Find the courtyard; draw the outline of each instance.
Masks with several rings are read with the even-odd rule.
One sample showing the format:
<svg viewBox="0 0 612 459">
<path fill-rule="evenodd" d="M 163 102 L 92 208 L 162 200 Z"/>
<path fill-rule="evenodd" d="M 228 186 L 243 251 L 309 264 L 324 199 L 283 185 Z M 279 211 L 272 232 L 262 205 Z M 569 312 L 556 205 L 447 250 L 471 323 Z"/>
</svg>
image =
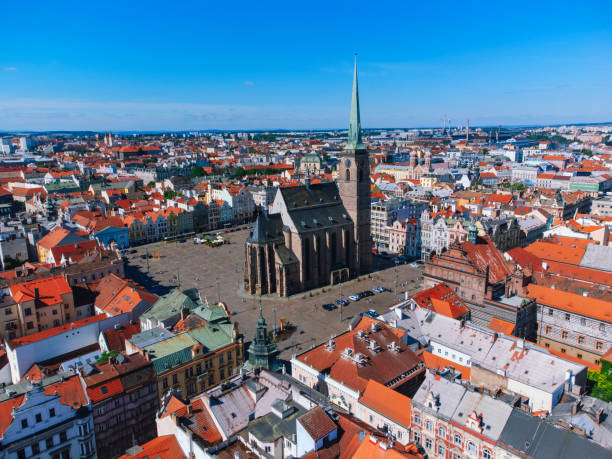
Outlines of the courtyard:
<svg viewBox="0 0 612 459">
<path fill-rule="evenodd" d="M 396 266 L 387 258 L 375 257 L 375 271 L 369 276 L 363 276 L 340 285 L 331 286 L 286 298 L 280 298 L 274 295 L 256 297 L 243 292 L 244 243 L 249 231 L 244 230 L 225 234 L 230 243 L 217 247 L 210 247 L 203 244 L 196 245 L 191 238 L 181 242 L 149 244 L 132 249 L 126 256 L 126 276 L 160 296 L 178 287 L 182 289 L 197 287 L 202 298 L 213 304 L 220 300 L 226 303 L 232 314 L 232 320 L 237 323 L 246 343 L 250 342 L 254 334 L 261 301 L 270 332 L 276 323 L 278 331 L 280 318 L 296 327 L 293 331 L 279 336 L 278 346 L 282 358 L 286 359 L 345 330 L 357 314 L 373 309 L 380 313 L 385 311 L 407 292 L 409 296 L 419 290 L 422 283 L 422 269 L 403 264 Z M 369 290 L 376 286 L 383 286 L 387 291 L 353 302 L 344 308 L 330 311 L 324 309 L 323 305 L 362 291 Z"/>
</svg>

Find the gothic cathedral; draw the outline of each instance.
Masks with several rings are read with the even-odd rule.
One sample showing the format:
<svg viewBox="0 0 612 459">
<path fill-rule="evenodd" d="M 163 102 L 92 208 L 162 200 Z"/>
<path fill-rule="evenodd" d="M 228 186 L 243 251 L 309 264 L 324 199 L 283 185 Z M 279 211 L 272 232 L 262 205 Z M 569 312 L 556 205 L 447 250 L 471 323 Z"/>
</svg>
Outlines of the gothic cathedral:
<svg viewBox="0 0 612 459">
<path fill-rule="evenodd" d="M 340 156 L 337 182 L 310 184 L 307 177 L 305 185 L 278 189 L 270 211 L 259 216 L 245 245 L 245 291 L 259 295 L 273 293 L 283 296 L 287 296 L 327 285 L 339 283 L 371 271 L 372 261 L 370 226 L 370 170 L 368 153 L 361 139 L 357 68 L 355 63 L 349 129 L 347 145 Z"/>
</svg>

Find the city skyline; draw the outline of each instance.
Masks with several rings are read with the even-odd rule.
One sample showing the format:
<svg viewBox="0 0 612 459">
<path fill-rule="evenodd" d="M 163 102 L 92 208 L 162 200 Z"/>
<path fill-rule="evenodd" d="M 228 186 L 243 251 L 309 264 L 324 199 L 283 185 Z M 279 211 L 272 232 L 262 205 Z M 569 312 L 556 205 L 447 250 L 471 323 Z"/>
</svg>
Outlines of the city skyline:
<svg viewBox="0 0 612 459">
<path fill-rule="evenodd" d="M 445 114 L 453 126 L 472 125 L 532 125 L 601 122 L 612 120 L 612 85 L 607 80 L 612 64 L 601 57 L 612 54 L 612 33 L 606 21 L 612 7 L 595 1 L 575 12 L 560 2 L 540 2 L 534 6 L 510 9 L 474 1 L 457 10 L 442 2 L 433 7 L 400 4 L 374 10 L 359 2 L 341 3 L 325 8 L 320 4 L 307 9 L 269 4 L 257 10 L 238 4 L 231 11 L 218 5 L 203 7 L 189 1 L 168 9 L 164 2 L 155 2 L 146 10 L 111 2 L 103 9 L 65 5 L 61 10 L 42 4 L 27 11 L 15 4 L 5 6 L 5 17 L 23 17 L 24 21 L 6 21 L 3 41 L 5 50 L 0 58 L 0 130 L 75 130 L 116 131 L 342 129 L 348 124 L 348 88 L 351 82 L 353 52 L 359 52 L 359 73 L 362 89 L 363 129 L 378 128 L 442 126 Z"/>
</svg>

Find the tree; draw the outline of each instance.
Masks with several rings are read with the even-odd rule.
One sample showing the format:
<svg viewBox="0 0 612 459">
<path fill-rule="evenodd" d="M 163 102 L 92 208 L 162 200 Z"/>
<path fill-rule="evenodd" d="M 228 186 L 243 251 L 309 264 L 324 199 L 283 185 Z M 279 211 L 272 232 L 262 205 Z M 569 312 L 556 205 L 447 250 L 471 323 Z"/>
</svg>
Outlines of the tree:
<svg viewBox="0 0 612 459">
<path fill-rule="evenodd" d="M 164 192 L 164 197 L 166 200 L 171 199 L 177 196 L 179 194 L 172 190 L 167 190 L 165 191 Z"/>
<path fill-rule="evenodd" d="M 230 177 L 233 178 L 240 178 L 245 176 L 246 174 L 246 172 L 244 168 L 242 167 L 238 167 L 231 173 Z"/>
<path fill-rule="evenodd" d="M 8 270 L 12 270 L 22 265 L 22 262 L 9 256 L 5 256 L 4 259 L 4 269 L 8 271 Z"/>
<path fill-rule="evenodd" d="M 525 185 L 524 184 L 520 182 L 517 182 L 513 184 L 512 183 L 511 188 L 514 190 L 518 191 L 522 191 L 525 189 Z"/>
<path fill-rule="evenodd" d="M 191 174 L 191 178 L 193 178 L 202 177 L 207 175 L 205 170 L 201 166 L 197 165 L 195 165 L 192 169 Z"/>
<path fill-rule="evenodd" d="M 149 181 L 147 184 L 147 186 L 155 186 L 155 181 Z"/>
</svg>

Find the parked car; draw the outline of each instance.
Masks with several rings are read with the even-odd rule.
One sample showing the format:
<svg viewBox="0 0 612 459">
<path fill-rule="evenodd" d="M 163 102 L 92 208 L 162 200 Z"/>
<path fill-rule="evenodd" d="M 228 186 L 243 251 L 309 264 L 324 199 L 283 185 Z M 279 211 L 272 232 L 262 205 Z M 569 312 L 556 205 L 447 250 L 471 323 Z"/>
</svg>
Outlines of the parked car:
<svg viewBox="0 0 612 459">
<path fill-rule="evenodd" d="M 397 265 L 398 264 L 400 264 L 400 262 L 399 258 L 396 257 L 391 260 Z"/>
<path fill-rule="evenodd" d="M 378 317 L 379 315 L 375 310 L 371 309 L 367 311 L 363 314 L 369 317 L 374 318 Z"/>
<path fill-rule="evenodd" d="M 376 293 L 381 293 L 385 291 L 385 289 L 381 286 L 376 286 L 371 290 Z"/>
<path fill-rule="evenodd" d="M 361 298 L 359 294 L 354 294 L 347 297 L 352 301 L 359 301 Z"/>
<path fill-rule="evenodd" d="M 365 297 L 373 296 L 375 294 L 372 291 L 368 290 L 366 291 L 364 291 L 359 294 L 362 298 Z"/>
<path fill-rule="evenodd" d="M 338 307 L 334 304 L 324 304 L 323 307 L 325 310 L 330 311 L 331 311 L 337 308 Z"/>
<path fill-rule="evenodd" d="M 341 299 L 336 301 L 336 305 L 340 306 L 338 307 L 344 307 L 351 303 L 346 299 Z"/>
<path fill-rule="evenodd" d="M 417 263 L 413 262 L 412 264 L 411 262 L 409 266 L 413 268 L 417 268 L 420 266 Z"/>
</svg>

